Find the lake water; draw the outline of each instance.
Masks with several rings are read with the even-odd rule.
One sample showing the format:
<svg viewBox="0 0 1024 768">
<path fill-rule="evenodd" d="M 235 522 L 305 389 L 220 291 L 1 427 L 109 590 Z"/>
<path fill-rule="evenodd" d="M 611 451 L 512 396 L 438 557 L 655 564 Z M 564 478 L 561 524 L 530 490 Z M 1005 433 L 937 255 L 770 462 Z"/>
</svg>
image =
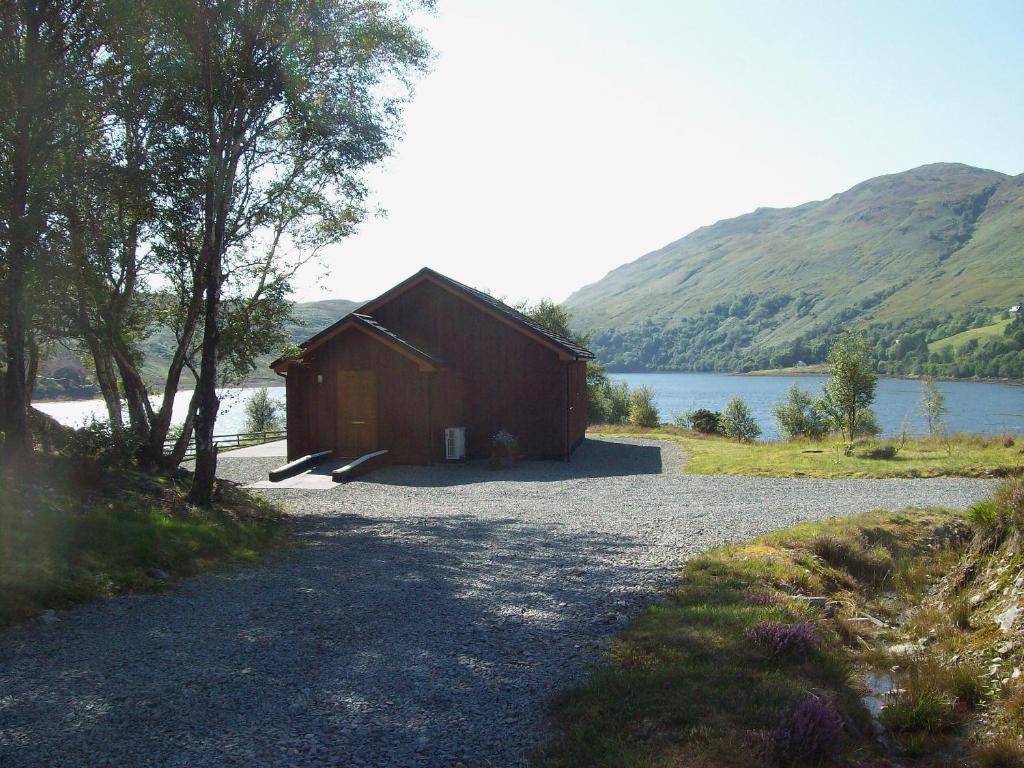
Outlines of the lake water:
<svg viewBox="0 0 1024 768">
<path fill-rule="evenodd" d="M 645 385 L 652 388 L 662 420 L 669 421 L 676 415 L 699 407 L 720 411 L 734 395 L 745 399 L 762 428 L 764 439 L 776 439 L 779 433 L 771 413 L 772 405 L 784 398 L 790 383 L 797 382 L 803 388 L 817 393 L 826 379 L 818 376 L 785 377 L 765 376 L 735 376 L 711 373 L 651 373 L 647 374 L 610 374 L 613 380 L 626 382 L 631 388 Z M 945 393 L 948 410 L 946 421 L 949 431 L 988 434 L 1014 433 L 1024 435 L 1024 387 L 1006 384 L 971 382 L 938 382 L 938 386 Z M 927 429 L 919 412 L 921 382 L 908 380 L 880 379 L 874 408 L 886 434 L 898 433 L 905 418 L 913 432 L 920 434 Z M 36 403 L 36 407 L 69 426 L 79 426 L 90 418 L 105 418 L 105 406 L 101 400 Z M 244 404 L 255 390 L 232 388 L 220 391 L 222 402 L 217 428 L 217 434 L 234 434 L 244 430 Z M 174 424 L 183 419 L 191 391 L 179 392 L 175 400 Z M 283 402 L 286 394 L 283 387 L 273 387 L 268 390 L 274 398 Z"/>
<path fill-rule="evenodd" d="M 68 426 L 78 427 L 93 419 L 106 420 L 107 416 L 105 403 L 101 398 L 96 400 L 47 402 L 34 403 L 34 407 Z M 218 435 L 238 434 L 243 431 L 246 419 L 244 411 L 245 403 L 257 389 L 226 388 L 218 391 L 221 400 L 216 429 Z M 177 425 L 183 422 L 188 403 L 192 395 L 192 390 L 179 391 L 175 397 L 172 424 Z M 268 391 L 272 397 L 283 404 L 285 400 L 285 387 L 269 387 Z M 156 398 L 153 398 L 154 405 L 158 404 Z"/>
<path fill-rule="evenodd" d="M 675 415 L 699 408 L 721 411 L 733 396 L 745 399 L 762 429 L 764 439 L 777 439 L 779 435 L 771 410 L 774 404 L 785 397 L 787 390 L 794 381 L 804 389 L 817 394 L 826 380 L 826 376 L 739 376 L 711 373 L 650 373 L 646 374 L 609 374 L 614 381 L 624 381 L 632 388 L 645 385 L 653 389 L 662 421 L 671 421 Z M 1024 386 L 982 382 L 955 381 L 936 383 L 945 396 L 948 410 L 945 419 L 948 431 L 984 434 L 1024 433 Z M 927 431 L 925 421 L 920 414 L 921 382 L 901 379 L 879 379 L 874 407 L 885 435 L 898 433 L 905 418 L 913 434 L 922 434 Z"/>
</svg>

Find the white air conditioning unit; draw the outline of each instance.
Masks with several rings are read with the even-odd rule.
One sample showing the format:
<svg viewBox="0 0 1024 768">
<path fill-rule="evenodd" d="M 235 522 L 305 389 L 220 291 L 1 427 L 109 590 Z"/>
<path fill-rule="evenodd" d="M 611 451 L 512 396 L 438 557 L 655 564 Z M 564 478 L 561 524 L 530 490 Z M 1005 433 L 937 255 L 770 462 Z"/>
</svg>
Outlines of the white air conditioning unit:
<svg viewBox="0 0 1024 768">
<path fill-rule="evenodd" d="M 450 427 L 445 429 L 445 459 L 451 461 L 457 461 L 465 459 L 466 454 L 465 427 Z"/>
</svg>

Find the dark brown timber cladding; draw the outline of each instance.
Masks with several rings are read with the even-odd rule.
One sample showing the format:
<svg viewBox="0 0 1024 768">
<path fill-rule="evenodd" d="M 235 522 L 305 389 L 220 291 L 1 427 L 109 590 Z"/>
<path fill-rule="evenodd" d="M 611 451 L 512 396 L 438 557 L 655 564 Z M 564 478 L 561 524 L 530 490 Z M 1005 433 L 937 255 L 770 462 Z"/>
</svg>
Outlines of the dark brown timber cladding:
<svg viewBox="0 0 1024 768">
<path fill-rule="evenodd" d="M 373 310 L 374 317 L 389 328 L 399 330 L 404 339 L 436 356 L 447 370 L 439 376 L 435 390 L 433 435 L 431 442 L 434 461 L 443 458 L 443 429 L 448 426 L 465 426 L 467 431 L 467 456 L 482 459 L 490 454 L 490 438 L 501 429 L 517 437 L 522 454 L 534 457 L 554 457 L 566 455 L 566 362 L 559 359 L 558 353 L 433 282 L 425 280 Z"/>
<path fill-rule="evenodd" d="M 344 424 L 339 423 L 339 380 L 344 372 L 374 372 L 376 385 L 376 446 L 372 449 L 387 448 L 393 462 L 401 464 L 421 464 L 430 462 L 430 443 L 429 426 L 431 378 L 437 374 L 420 371 L 414 362 L 356 328 L 341 333 L 312 352 L 300 363 L 289 366 L 287 376 L 288 430 L 288 460 L 321 450 L 335 450 L 337 456 L 345 455 Z"/>
<path fill-rule="evenodd" d="M 587 407 L 588 403 L 586 377 L 587 363 L 583 361 L 568 362 L 569 410 L 569 448 L 570 452 L 584 439 L 587 425 Z"/>
</svg>

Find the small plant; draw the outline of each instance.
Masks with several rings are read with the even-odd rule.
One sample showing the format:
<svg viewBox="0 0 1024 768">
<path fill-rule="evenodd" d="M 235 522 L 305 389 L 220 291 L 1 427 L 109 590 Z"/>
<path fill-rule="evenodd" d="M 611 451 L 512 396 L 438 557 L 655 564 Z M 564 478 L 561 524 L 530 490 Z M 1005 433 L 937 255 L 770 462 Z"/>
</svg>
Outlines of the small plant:
<svg viewBox="0 0 1024 768">
<path fill-rule="evenodd" d="M 778 424 L 781 433 L 786 439 L 801 438 L 818 441 L 826 437 L 829 431 L 828 417 L 820 408 L 814 396 L 809 392 L 803 390 L 794 382 L 789 389 L 785 400 L 774 405 L 772 412 Z"/>
<path fill-rule="evenodd" d="M 951 620 L 956 628 L 961 630 L 966 631 L 971 629 L 971 609 L 967 593 L 962 593 L 953 599 L 949 607 Z"/>
<path fill-rule="evenodd" d="M 688 426 L 692 429 L 703 434 L 713 435 L 722 434 L 721 427 L 721 423 L 722 413 L 701 408 L 690 412 L 687 415 Z"/>
<path fill-rule="evenodd" d="M 246 434 L 279 431 L 282 427 L 282 418 L 283 404 L 271 398 L 267 387 L 263 387 L 256 390 L 245 404 L 246 421 L 243 430 Z"/>
<path fill-rule="evenodd" d="M 824 697 L 809 692 L 785 717 L 780 725 L 771 735 L 771 743 L 775 758 L 782 765 L 826 765 L 834 763 L 841 753 L 844 734 L 844 724 L 842 716 L 831 701 Z"/>
<path fill-rule="evenodd" d="M 774 622 L 763 622 L 756 625 L 746 632 L 746 636 L 750 641 L 768 650 L 772 656 L 788 655 L 798 658 L 805 658 L 816 650 L 817 642 L 814 631 L 814 626 L 809 622 L 790 623 Z"/>
<path fill-rule="evenodd" d="M 513 466 L 518 459 L 518 439 L 513 435 L 505 430 L 501 430 L 491 438 L 491 454 L 489 462 L 491 469 L 505 468 Z"/>
<path fill-rule="evenodd" d="M 140 446 L 139 439 L 133 430 L 127 426 L 113 426 L 109 422 L 93 419 L 82 427 L 71 432 L 64 450 L 66 454 L 80 461 L 106 466 L 127 466 L 133 461 Z"/>
<path fill-rule="evenodd" d="M 762 607 L 774 607 L 780 605 L 783 601 L 779 594 L 765 590 L 751 591 L 746 594 L 744 599 L 747 604 Z"/>
<path fill-rule="evenodd" d="M 900 450 L 894 445 L 885 445 L 868 449 L 861 454 L 865 458 L 875 460 L 890 460 L 895 459 Z"/>
<path fill-rule="evenodd" d="M 980 768 L 1024 768 L 1024 747 L 1019 740 L 1008 735 L 1002 735 L 977 746 L 974 753 L 975 760 Z"/>
<path fill-rule="evenodd" d="M 954 702 L 949 697 L 929 688 L 923 688 L 890 696 L 886 705 L 880 714 L 879 719 L 885 727 L 892 731 L 910 733 L 940 733 L 947 730 L 955 724 L 954 711 Z"/>
<path fill-rule="evenodd" d="M 654 402 L 654 393 L 651 388 L 643 386 L 635 389 L 629 394 L 628 421 L 630 425 L 637 427 L 653 428 L 659 426 L 659 415 Z"/>
<path fill-rule="evenodd" d="M 921 401 L 920 406 L 921 414 L 925 417 L 928 429 L 929 435 L 936 435 L 943 431 L 943 417 L 948 410 L 945 404 L 945 396 L 932 378 L 927 378 L 922 381 Z"/>
<path fill-rule="evenodd" d="M 1007 435 L 1002 442 L 1002 446 L 1005 448 L 1010 448 L 1014 447 L 1015 443 L 1014 437 L 1011 435 Z"/>
<path fill-rule="evenodd" d="M 748 442 L 753 440 L 761 434 L 761 429 L 752 415 L 746 402 L 740 398 L 734 397 L 729 402 L 722 413 L 721 428 L 724 434 L 731 439 L 743 442 Z"/>
</svg>

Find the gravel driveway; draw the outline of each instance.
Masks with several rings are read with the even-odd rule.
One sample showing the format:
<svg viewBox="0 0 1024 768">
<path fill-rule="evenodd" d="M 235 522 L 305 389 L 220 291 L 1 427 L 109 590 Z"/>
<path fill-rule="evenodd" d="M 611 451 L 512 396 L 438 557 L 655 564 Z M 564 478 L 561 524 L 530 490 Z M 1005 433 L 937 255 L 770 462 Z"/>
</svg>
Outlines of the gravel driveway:
<svg viewBox="0 0 1024 768">
<path fill-rule="evenodd" d="M 683 559 L 704 549 L 805 520 L 872 509 L 927 505 L 963 507 L 991 492 L 992 482 L 960 479 L 822 481 L 690 476 L 678 473 L 683 459 L 676 446 L 638 441 L 587 440 L 571 463 L 531 462 L 498 474 L 476 466 L 389 469 L 328 491 L 267 491 L 297 516 L 296 534 L 307 546 L 277 556 L 263 566 L 187 580 L 171 592 L 97 602 L 62 614 L 58 624 L 26 626 L 0 635 L 0 766 L 453 766 L 515 766 L 544 738 L 545 706 L 553 696 L 583 680 L 609 638 L 640 605 L 668 586 Z M 261 478 L 279 459 L 223 457 L 222 476 L 246 482 Z"/>
</svg>

